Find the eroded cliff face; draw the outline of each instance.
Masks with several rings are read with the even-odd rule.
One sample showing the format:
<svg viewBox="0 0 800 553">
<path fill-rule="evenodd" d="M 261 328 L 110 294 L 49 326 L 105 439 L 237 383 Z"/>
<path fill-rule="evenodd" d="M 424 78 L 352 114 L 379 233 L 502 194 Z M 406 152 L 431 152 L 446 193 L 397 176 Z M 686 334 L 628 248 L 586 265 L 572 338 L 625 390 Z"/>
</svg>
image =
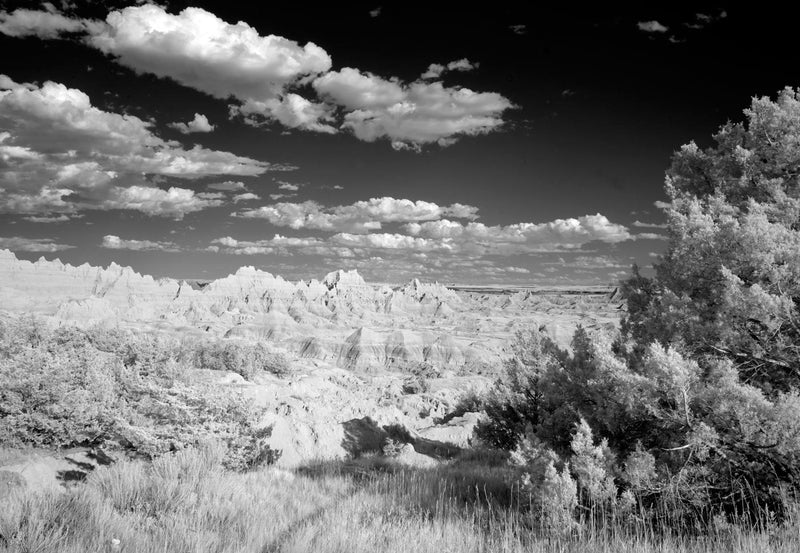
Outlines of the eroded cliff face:
<svg viewBox="0 0 800 553">
<path fill-rule="evenodd" d="M 11 252 L 0 250 L 0 313 L 31 313 L 60 325 L 124 327 L 141 331 L 230 340 L 265 341 L 291 355 L 292 374 L 279 379 L 265 372 L 246 382 L 237 374 L 195 369 L 192 380 L 248 396 L 267 409 L 262 425 L 270 429 L 269 445 L 283 453 L 278 464 L 293 467 L 311 459 L 346 457 L 380 449 L 394 427 L 404 429 L 413 440 L 406 446 L 409 462 L 432 464 L 443 454 L 470 445 L 479 413 L 447 418 L 464 392 L 484 390 L 491 385 L 508 353 L 510 341 L 517 329 L 544 326 L 561 345 L 568 345 L 577 323 L 590 330 L 618 323 L 619 303 L 610 290 L 597 289 L 536 291 L 524 289 L 466 288 L 455 290 L 442 285 L 414 280 L 400 287 L 368 285 L 356 271 L 335 271 L 318 280 L 292 282 L 252 267 L 243 267 L 231 275 L 206 284 L 154 278 L 114 264 L 104 268 L 42 260 L 33 263 L 17 259 Z M 408 387 L 412 374 L 426 374 L 426 387 Z"/>
<path fill-rule="evenodd" d="M 75 267 L 57 260 L 30 262 L 17 259 L 14 254 L 4 249 L 0 253 L 0 310 L 52 317 L 58 323 L 85 326 L 99 324 L 135 328 L 145 331 L 178 332 L 222 338 L 269 341 L 301 357 L 315 359 L 343 368 L 361 371 L 373 371 L 388 367 L 406 367 L 426 363 L 441 369 L 474 372 L 498 365 L 506 355 L 508 342 L 516 330 L 531 325 L 544 326 L 561 345 L 567 345 L 577 323 L 590 329 L 617 324 L 619 307 L 610 290 L 578 294 L 561 292 L 539 293 L 529 290 L 454 291 L 438 283 L 423 283 L 416 279 L 398 288 L 368 285 L 356 271 L 335 271 L 318 280 L 290 282 L 274 274 L 244 266 L 232 274 L 201 287 L 173 279 L 156 279 L 115 264 L 103 269 L 86 264 Z"/>
</svg>

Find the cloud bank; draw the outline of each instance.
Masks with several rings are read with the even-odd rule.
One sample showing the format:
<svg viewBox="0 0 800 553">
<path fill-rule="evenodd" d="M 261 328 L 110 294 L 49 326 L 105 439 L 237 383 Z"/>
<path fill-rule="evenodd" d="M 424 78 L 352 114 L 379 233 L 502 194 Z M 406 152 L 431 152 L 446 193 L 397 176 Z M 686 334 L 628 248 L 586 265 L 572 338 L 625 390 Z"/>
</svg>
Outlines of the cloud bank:
<svg viewBox="0 0 800 553">
<path fill-rule="evenodd" d="M 349 66 L 332 72 L 332 58 L 323 48 L 311 42 L 304 45 L 277 35 L 263 36 L 245 22 L 229 23 L 204 9 L 191 7 L 173 15 L 158 5 L 148 4 L 111 11 L 104 21 L 69 18 L 54 11 L 16 10 L 10 13 L 0 11 L 0 32 L 16 37 L 31 36 L 48 39 L 79 35 L 86 44 L 97 49 L 137 72 L 164 77 L 222 100 L 236 100 L 230 107 L 230 114 L 256 126 L 275 123 L 290 128 L 331 134 L 346 131 L 363 141 L 388 140 L 395 149 L 419 150 L 427 144 L 450 145 L 460 137 L 484 134 L 500 129 L 503 112 L 514 107 L 511 101 L 496 92 L 477 92 L 457 86 L 445 88 L 440 82 L 426 82 L 448 71 L 468 71 L 479 65 L 466 59 L 457 60 L 444 65 L 432 64 L 419 80 L 408 83 L 393 77 L 385 78 Z M 177 123 L 187 127 L 175 127 L 190 133 L 190 124 Z"/>
<path fill-rule="evenodd" d="M 166 177 L 188 180 L 217 175 L 252 176 L 263 174 L 271 167 L 268 163 L 198 146 L 186 150 L 178 142 L 163 140 L 152 132 L 152 124 L 137 117 L 104 111 L 92 105 L 89 97 L 81 91 L 49 80 L 40 86 L 16 83 L 5 75 L 0 75 L 0 129 L 0 168 L 3 186 L 0 192 L 0 212 L 32 214 L 53 212 L 68 213 L 83 209 L 131 209 L 154 215 L 182 218 L 185 214 L 219 204 L 215 201 L 197 196 L 191 189 L 174 186 L 165 191 L 157 187 L 150 177 Z"/>
<path fill-rule="evenodd" d="M 263 219 L 276 226 L 298 229 L 310 229 L 339 232 L 364 233 L 381 229 L 384 223 L 436 220 L 444 216 L 459 218 L 473 219 L 477 217 L 478 208 L 457 203 L 449 206 L 441 206 L 432 202 L 382 197 L 340 206 L 326 207 L 314 201 L 309 201 L 298 203 L 282 202 L 256 208 L 243 210 L 234 213 L 235 217 L 254 219 Z"/>
</svg>

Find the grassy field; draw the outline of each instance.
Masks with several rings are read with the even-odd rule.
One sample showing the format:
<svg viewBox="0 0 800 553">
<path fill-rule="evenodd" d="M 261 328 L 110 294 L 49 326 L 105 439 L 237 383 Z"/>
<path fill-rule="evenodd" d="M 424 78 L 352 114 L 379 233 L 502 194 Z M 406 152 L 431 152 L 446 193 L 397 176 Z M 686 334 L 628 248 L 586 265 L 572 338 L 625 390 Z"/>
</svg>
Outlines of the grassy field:
<svg viewBox="0 0 800 553">
<path fill-rule="evenodd" d="M 154 462 L 124 462 L 95 471 L 85 484 L 60 494 L 20 494 L 11 496 L 0 509 L 0 552 L 74 553 L 119 551 L 132 553 L 269 552 L 371 553 L 382 552 L 676 552 L 800 552 L 800 525 L 794 522 L 757 531 L 722 525 L 695 537 L 679 529 L 663 534 L 627 519 L 604 528 L 588 525 L 567 534 L 549 535 L 532 522 L 505 466 L 489 466 L 477 459 L 430 470 L 403 468 L 381 457 L 338 463 L 319 463 L 291 472 L 267 467 L 253 472 L 237 473 L 222 469 L 222 449 L 211 446 L 161 457 Z"/>
</svg>

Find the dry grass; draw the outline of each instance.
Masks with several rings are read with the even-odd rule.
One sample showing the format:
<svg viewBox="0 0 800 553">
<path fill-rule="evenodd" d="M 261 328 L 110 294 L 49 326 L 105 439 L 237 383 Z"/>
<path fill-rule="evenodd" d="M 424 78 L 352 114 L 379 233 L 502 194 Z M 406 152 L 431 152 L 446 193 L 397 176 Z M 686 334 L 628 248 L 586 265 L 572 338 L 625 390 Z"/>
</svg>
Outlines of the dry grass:
<svg viewBox="0 0 800 553">
<path fill-rule="evenodd" d="M 547 536 L 529 524 L 507 472 L 502 466 L 486 467 L 473 462 L 428 471 L 405 469 L 379 458 L 347 463 L 321 463 L 293 473 L 268 468 L 248 473 L 231 473 L 221 469 L 221 450 L 211 446 L 199 451 L 187 451 L 162 458 L 149 465 L 142 462 L 126 462 L 92 473 L 86 485 L 62 494 L 14 495 L 0 510 L 0 551 L 49 553 L 122 552 L 136 553 L 259 552 L 375 553 L 380 552 L 644 552 L 800 552 L 800 536 L 797 523 L 760 532 L 729 528 L 699 537 L 670 534 L 655 539 L 653 532 L 626 530 L 621 526 L 563 536 Z"/>
</svg>

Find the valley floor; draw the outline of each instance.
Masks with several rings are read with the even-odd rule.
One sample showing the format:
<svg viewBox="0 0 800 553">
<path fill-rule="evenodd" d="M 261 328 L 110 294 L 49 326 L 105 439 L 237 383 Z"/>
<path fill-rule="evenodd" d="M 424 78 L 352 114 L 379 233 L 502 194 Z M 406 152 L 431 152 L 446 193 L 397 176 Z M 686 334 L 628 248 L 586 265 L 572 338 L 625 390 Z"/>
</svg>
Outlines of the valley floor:
<svg viewBox="0 0 800 553">
<path fill-rule="evenodd" d="M 0 516 L 0 552 L 76 553 L 117 551 L 142 553 L 259 552 L 375 553 L 380 552 L 642 552 L 795 552 L 800 550 L 800 525 L 796 522 L 759 531 L 746 531 L 730 526 L 709 529 L 697 538 L 679 532 L 657 537 L 652 529 L 624 519 L 604 529 L 583 525 L 583 530 L 555 536 L 531 525 L 525 513 L 526 500 L 511 483 L 515 477 L 507 465 L 473 455 L 433 469 L 405 468 L 386 457 L 368 456 L 353 460 L 313 463 L 290 471 L 269 467 L 246 473 L 227 472 L 221 468 L 222 451 L 213 445 L 200 450 L 187 450 L 160 458 L 153 463 L 125 461 L 95 470 L 84 483 L 63 492 L 15 492 L 4 498 Z"/>
</svg>

